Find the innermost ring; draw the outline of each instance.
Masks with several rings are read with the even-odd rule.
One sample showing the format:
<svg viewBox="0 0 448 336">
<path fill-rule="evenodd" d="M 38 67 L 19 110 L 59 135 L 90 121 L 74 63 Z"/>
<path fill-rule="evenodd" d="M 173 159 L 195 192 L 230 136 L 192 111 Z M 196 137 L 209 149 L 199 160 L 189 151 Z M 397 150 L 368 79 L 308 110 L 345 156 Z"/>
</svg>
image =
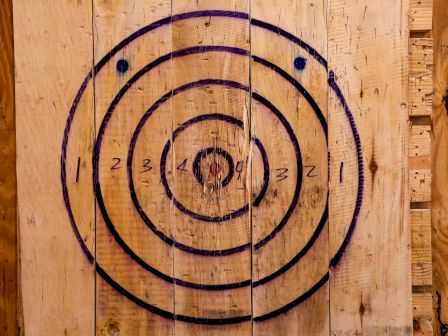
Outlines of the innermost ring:
<svg viewBox="0 0 448 336">
<path fill-rule="evenodd" d="M 233 177 L 234 173 L 234 162 L 231 155 L 226 151 L 218 147 L 210 147 L 201 151 L 197 154 L 195 159 L 193 163 L 193 171 L 194 175 L 200 184 L 204 186 L 204 177 L 201 170 L 201 162 L 207 157 L 212 154 L 217 154 L 222 157 L 227 161 L 228 167 L 228 172 L 226 176 L 220 184 L 223 187 L 227 186 Z M 221 168 L 217 162 L 214 162 L 215 166 L 210 166 L 210 173 L 215 176 L 219 174 Z"/>
</svg>

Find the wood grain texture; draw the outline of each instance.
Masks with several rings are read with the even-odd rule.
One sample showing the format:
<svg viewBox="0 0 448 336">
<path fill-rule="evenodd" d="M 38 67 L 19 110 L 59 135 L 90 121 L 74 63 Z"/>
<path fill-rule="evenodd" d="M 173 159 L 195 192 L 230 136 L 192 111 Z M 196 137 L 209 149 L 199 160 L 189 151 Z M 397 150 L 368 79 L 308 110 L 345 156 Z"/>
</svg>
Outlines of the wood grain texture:
<svg viewBox="0 0 448 336">
<path fill-rule="evenodd" d="M 14 89 L 13 31 L 12 18 L 12 1 L 1 1 L 0 6 L 0 66 L 1 70 L 0 75 L 0 154 L 2 158 L 0 162 L 0 272 L 0 292 L 2 293 L 0 303 L 0 331 L 2 335 L 11 336 L 19 334 L 19 328 L 17 320 L 17 308 L 18 292 L 17 267 L 18 263 L 17 252 L 17 224 L 16 219 L 17 213 L 16 164 L 15 157 L 16 153 L 15 130 Z"/>
<path fill-rule="evenodd" d="M 420 31 L 428 31 L 432 29 L 433 5 L 433 0 L 410 0 L 409 19 L 409 29 L 411 32 Z"/>
<path fill-rule="evenodd" d="M 433 298 L 431 293 L 415 293 L 412 295 L 413 309 L 413 322 L 414 336 L 434 336 L 433 323 Z"/>
<path fill-rule="evenodd" d="M 388 5 L 369 1 L 259 0 L 192 1 L 172 0 L 71 1 L 29 5 L 25 0 L 15 2 L 18 49 L 16 82 L 18 109 L 18 161 L 25 327 L 31 335 L 279 335 L 408 335 L 412 332 L 411 271 L 411 243 L 422 250 L 414 257 L 414 266 L 424 265 L 420 279 L 427 279 L 427 247 L 419 237 L 428 235 L 427 226 L 417 226 L 412 242 L 409 220 L 408 155 L 418 171 L 429 155 L 428 129 L 417 125 L 412 128 L 411 147 L 408 151 L 407 95 L 408 77 L 408 1 Z M 43 20 L 50 14 L 55 20 Z"/>
<path fill-rule="evenodd" d="M 92 58 L 92 12 L 91 3 L 84 1 L 62 1 L 32 2 L 19 0 L 14 2 L 15 76 L 17 139 L 17 169 L 21 272 L 21 289 L 23 301 L 24 332 L 28 335 L 92 335 L 94 326 L 94 267 L 84 255 L 75 236 L 68 217 L 61 186 L 61 145 L 69 112 L 79 87 L 91 68 Z M 76 119 L 75 123 L 83 124 L 83 128 L 68 145 L 68 153 L 79 147 L 93 145 L 93 111 L 92 106 L 93 90 L 86 91 L 88 99 L 80 106 L 89 112 L 85 118 Z M 93 224 L 93 196 L 91 191 L 90 202 L 86 208 L 73 201 L 76 211 L 85 211 L 85 235 L 81 236 L 88 248 L 93 248 L 94 239 Z M 77 156 L 75 161 L 70 161 L 66 170 L 67 184 L 70 190 L 77 190 L 76 175 Z M 92 188 L 90 183 L 85 191 L 87 199 Z"/>
<path fill-rule="evenodd" d="M 432 286 L 432 270 L 431 237 L 431 229 L 430 210 L 411 210 L 410 219 L 412 237 L 411 235 L 412 265 L 412 286 Z"/>
<path fill-rule="evenodd" d="M 277 73 L 269 70 L 253 59 L 251 66 L 251 84 L 253 92 L 269 99 L 284 115 L 297 137 L 302 155 L 302 165 L 308 168 L 304 169 L 299 205 L 283 229 L 269 244 L 253 252 L 253 282 L 276 270 L 280 269 L 311 241 L 313 233 L 322 225 L 319 236 L 307 253 L 290 268 L 265 285 L 253 288 L 253 303 L 254 317 L 275 310 L 309 292 L 312 296 L 277 317 L 254 323 L 253 335 L 290 335 L 299 331 L 305 335 L 329 335 L 328 288 L 326 284 L 317 290 L 312 290 L 328 272 L 328 227 L 321 217 L 326 205 L 328 189 L 328 149 L 322 129 L 311 106 L 297 90 Z M 285 140 L 288 136 L 277 120 L 267 113 L 252 99 L 252 135 L 261 139 L 268 152 L 273 179 L 279 180 L 268 191 L 266 203 L 276 204 L 264 209 L 253 209 L 252 222 L 253 241 L 257 243 L 272 224 L 272 218 L 285 212 L 277 205 L 287 204 L 288 196 L 287 192 L 294 187 L 297 173 L 294 150 Z M 306 88 L 321 109 L 322 117 L 327 120 L 327 71 L 312 54 L 285 38 L 252 25 L 251 34 L 251 53 L 276 65 Z M 280 2 L 251 0 L 251 18 L 277 26 L 296 36 L 309 45 L 323 58 L 327 58 L 327 28 L 326 24 L 327 0 L 322 2 L 289 0 Z M 288 169 L 288 179 L 276 178 L 283 167 Z M 303 70 L 294 63 L 302 59 L 307 63 Z M 253 175 L 251 187 L 257 188 L 259 184 Z M 253 163 L 253 174 L 261 167 Z M 315 167 L 315 172 L 309 174 L 309 167 Z"/>
<path fill-rule="evenodd" d="M 432 170 L 433 174 L 432 195 L 432 223 L 433 273 L 435 305 L 436 310 L 435 323 L 435 335 L 448 335 L 448 266 L 446 260 L 448 260 L 448 192 L 446 186 L 448 179 L 448 174 L 444 164 L 448 158 L 448 123 L 446 99 L 448 83 L 448 2 L 439 0 L 434 0 L 434 28 L 433 32 L 434 40 L 434 90 L 433 123 L 434 138 L 432 142 Z"/>
<path fill-rule="evenodd" d="M 432 103 L 433 81 L 432 73 L 433 67 L 433 42 L 432 38 L 410 38 L 409 63 L 409 82 L 410 116 L 430 116 L 432 113 Z"/>
<path fill-rule="evenodd" d="M 409 141 L 409 159 L 410 179 L 409 183 L 410 191 L 410 202 L 427 202 L 431 201 L 431 182 L 432 178 L 431 167 L 431 153 L 430 149 L 431 143 L 431 126 L 411 125 L 411 129 Z"/>
<path fill-rule="evenodd" d="M 102 271 L 97 273 L 96 288 L 96 334 L 153 335 L 174 335 L 174 323 L 141 307 L 138 300 L 143 300 L 163 310 L 173 312 L 174 300 L 174 285 L 143 268 L 148 265 L 168 276 L 172 276 L 173 256 L 169 247 L 146 226 L 133 205 L 129 190 L 127 164 L 128 151 L 135 126 L 148 108 L 170 88 L 171 79 L 170 62 L 164 63 L 157 75 L 150 71 L 141 77 L 123 98 L 114 105 L 113 112 L 109 108 L 116 95 L 138 71 L 161 56 L 171 51 L 171 28 L 166 26 L 156 33 L 148 33 L 125 46 L 116 53 L 110 51 L 130 35 L 150 23 L 169 16 L 171 12 L 171 2 L 166 0 L 156 1 L 124 1 L 114 2 L 93 0 L 95 36 L 94 43 L 94 64 L 104 64 L 101 68 L 97 67 L 94 83 L 95 95 L 95 117 L 96 139 L 95 156 L 98 161 L 98 173 L 96 219 L 96 262 Z M 136 173 L 136 192 L 147 192 L 160 201 L 156 206 L 156 223 L 162 222 L 164 228 L 170 225 L 170 205 L 157 189 L 147 190 L 145 186 L 152 186 L 151 175 L 154 171 L 144 174 L 143 159 L 155 160 L 155 152 L 165 135 L 166 128 L 161 127 L 143 141 L 137 143 L 134 165 Z M 171 127 L 171 112 L 169 108 L 164 111 Z M 102 195 L 102 203 L 98 201 L 99 190 Z M 129 296 L 123 295 L 123 291 L 127 291 Z M 129 248 L 134 254 L 127 253 Z M 105 117 L 111 111 L 110 117 Z M 106 58 L 107 62 L 101 63 Z"/>
<path fill-rule="evenodd" d="M 172 215 L 173 237 L 178 241 L 200 249 L 220 251 L 251 242 L 251 236 L 249 211 L 228 221 L 222 217 L 250 202 L 250 186 L 247 182 L 249 177 L 247 168 L 250 146 L 249 123 L 249 92 L 226 85 L 211 84 L 191 89 L 173 96 L 171 105 L 174 131 L 189 120 L 206 115 L 220 114 L 242 122 L 242 128 L 230 123 L 211 118 L 191 125 L 172 141 L 172 163 L 166 165 L 172 172 L 171 185 L 176 199 L 195 213 L 218 218 L 212 222 L 205 222 L 187 215 L 173 205 Z M 172 60 L 172 87 L 176 88 L 189 83 L 218 79 L 230 81 L 249 87 L 249 59 L 243 55 L 235 55 L 226 50 L 206 51 L 208 47 L 226 47 L 250 50 L 249 37 L 249 21 L 222 16 L 205 16 L 182 21 L 174 22 L 172 26 L 172 46 L 175 51 L 203 45 L 204 52 Z M 228 255 L 218 252 L 211 255 L 198 255 L 174 249 L 174 275 L 191 282 L 209 285 L 240 283 L 251 278 L 251 262 L 250 249 Z M 176 285 L 174 299 L 176 313 L 206 319 L 226 319 L 252 315 L 251 286 L 230 289 L 212 290 L 194 289 Z M 249 318 L 239 323 L 217 325 L 205 324 L 201 325 L 176 321 L 175 335 L 252 335 L 252 324 Z M 198 2 L 173 0 L 173 14 L 206 10 L 216 10 L 249 13 L 249 2 L 229 0 L 220 1 L 204 0 Z M 228 160 L 232 160 L 234 165 L 240 163 L 244 166 L 238 180 L 236 176 L 225 185 L 224 180 L 232 169 Z M 185 170 L 189 170 L 194 162 L 199 163 L 193 174 L 177 168 L 186 163 Z M 197 172 L 202 173 L 203 181 L 198 183 Z M 228 152 L 227 160 L 223 154 Z"/>
<path fill-rule="evenodd" d="M 334 335 L 360 334 L 375 335 L 408 335 L 412 333 L 412 325 L 410 257 L 410 241 L 407 150 L 408 144 L 407 109 L 408 61 L 408 14 L 409 3 L 405 1 L 389 3 L 386 7 L 381 2 L 334 0 L 329 3 L 329 68 L 334 70 L 343 92 L 348 92 L 347 101 L 352 110 L 355 122 L 358 126 L 362 147 L 365 179 L 362 206 L 355 231 L 340 265 L 332 270 L 330 282 L 330 300 L 331 330 Z M 338 222 L 332 222 L 330 217 L 330 245 L 338 229 Z M 330 131 L 339 120 L 333 116 L 334 102 L 330 107 Z M 334 137 L 343 139 L 343 134 L 329 134 Z M 392 259 L 394 267 L 389 266 Z"/>
</svg>

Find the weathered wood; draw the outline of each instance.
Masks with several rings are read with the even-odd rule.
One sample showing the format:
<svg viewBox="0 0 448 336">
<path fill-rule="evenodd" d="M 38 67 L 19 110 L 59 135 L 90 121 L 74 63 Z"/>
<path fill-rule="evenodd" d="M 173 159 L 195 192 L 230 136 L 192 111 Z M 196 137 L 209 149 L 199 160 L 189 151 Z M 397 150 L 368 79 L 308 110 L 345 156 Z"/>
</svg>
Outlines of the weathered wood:
<svg viewBox="0 0 448 336">
<path fill-rule="evenodd" d="M 412 242 L 410 237 L 408 164 L 417 171 L 429 168 L 429 128 L 414 124 L 408 152 L 407 93 L 407 27 L 408 2 L 384 4 L 368 1 L 334 0 L 318 2 L 298 0 L 276 1 L 264 0 L 186 1 L 180 0 L 92 1 L 92 7 L 79 0 L 41 5 L 18 0 L 16 7 L 18 122 L 18 162 L 25 325 L 35 335 L 255 335 L 259 336 L 373 334 L 406 335 L 411 334 L 411 242 L 416 248 L 414 258 L 415 279 L 428 283 L 427 224 L 416 224 Z M 421 110 L 428 104 L 426 92 L 416 109 Z M 416 42 L 414 54 L 419 56 L 424 47 Z"/>
<path fill-rule="evenodd" d="M 432 192 L 432 224 L 433 232 L 432 239 L 434 296 L 437 310 L 435 318 L 435 335 L 442 336 L 448 333 L 448 250 L 448 190 L 447 186 L 448 174 L 445 163 L 448 159 L 448 122 L 446 98 L 448 88 L 448 2 L 441 0 L 434 0 L 434 28 L 433 32 L 434 40 L 434 90 L 433 123 L 434 138 L 432 142 L 432 171 L 433 175 Z"/>
<path fill-rule="evenodd" d="M 412 238 L 411 242 L 412 258 L 412 286 L 432 286 L 432 276 L 431 231 L 430 209 L 427 210 L 411 210 L 410 218 Z"/>
<path fill-rule="evenodd" d="M 14 101 L 14 79 L 13 46 L 12 2 L 8 0 L 0 2 L 0 66 L 1 70 L 0 75 L 0 153 L 1 158 L 0 163 L 0 271 L 3 275 L 0 279 L 0 291 L 2 295 L 0 302 L 0 334 L 7 336 L 13 336 L 18 334 L 17 311 L 18 290 L 17 273 L 17 244 L 16 201 L 17 197 L 16 182 L 16 155 Z"/>
<path fill-rule="evenodd" d="M 432 113 L 432 103 L 433 81 L 432 73 L 433 65 L 433 45 L 432 38 L 410 38 L 409 63 L 409 88 L 410 110 L 410 116 L 430 116 Z"/>
<path fill-rule="evenodd" d="M 411 125 L 411 129 L 409 141 L 409 159 L 410 179 L 409 183 L 410 189 L 410 198 L 411 202 L 429 202 L 431 199 L 431 182 L 432 178 L 431 169 L 431 153 L 430 149 L 431 143 L 431 126 L 427 126 Z"/>
<path fill-rule="evenodd" d="M 91 3 L 84 1 L 62 1 L 57 0 L 42 2 L 19 0 L 13 2 L 14 8 L 15 73 L 17 140 L 17 169 L 20 246 L 20 267 L 24 325 L 26 335 L 92 335 L 94 326 L 94 265 L 86 258 L 78 242 L 82 242 L 93 251 L 94 237 L 94 224 L 92 183 L 83 183 L 90 179 L 84 168 L 78 184 L 76 178 L 78 156 L 74 157 L 76 152 L 93 145 L 93 131 L 92 86 L 86 89 L 84 100 L 78 104 L 86 113 L 73 119 L 73 127 L 81 126 L 76 133 L 67 143 L 67 156 L 61 155 L 61 145 L 66 131 L 67 118 L 79 87 L 90 70 L 92 62 L 92 12 Z M 64 198 L 60 182 L 65 182 L 75 218 L 79 219 L 79 214 L 83 212 L 83 235 L 76 238 L 66 208 L 68 198 Z M 83 166 L 91 162 L 90 156 L 84 156 L 80 162 Z M 87 203 L 73 197 L 79 191 Z"/>
<path fill-rule="evenodd" d="M 251 64 L 251 87 L 253 92 L 266 98 L 284 115 L 300 145 L 301 159 L 298 159 L 287 132 L 276 116 L 253 97 L 251 108 L 252 135 L 259 139 L 265 147 L 269 157 L 270 170 L 274 181 L 267 191 L 264 203 L 252 209 L 253 270 L 253 280 L 255 284 L 268 275 L 280 270 L 279 274 L 269 282 L 253 288 L 254 335 L 290 335 L 299 332 L 305 335 L 329 335 L 328 292 L 327 278 L 328 270 L 328 231 L 326 210 L 328 189 L 328 150 L 326 142 L 327 94 L 327 71 L 321 61 L 327 57 L 327 28 L 326 24 L 327 0 L 317 3 L 313 1 L 277 1 L 251 0 L 251 18 L 279 27 L 271 32 L 253 23 L 251 30 L 251 52 L 254 57 Z M 298 173 L 303 177 L 297 206 L 282 230 L 265 245 L 259 248 L 257 243 L 271 231 L 274 225 L 280 223 L 296 187 Z M 260 177 L 262 168 L 254 156 L 252 168 L 252 196 L 261 188 Z M 319 113 L 293 84 L 287 80 L 287 76 L 291 77 L 306 89 L 320 108 Z M 260 62 L 260 58 L 281 68 L 286 74 L 278 70 L 273 71 Z M 260 321 L 258 317 L 277 311 L 285 313 Z M 290 38 L 279 32 L 280 28 L 297 37 L 301 42 Z M 303 172 L 297 171 L 297 164 L 303 165 Z M 283 308 L 292 302 L 290 310 Z M 308 44 L 310 48 L 305 48 L 302 44 Z M 300 251 L 306 251 L 301 257 Z"/>
<path fill-rule="evenodd" d="M 216 83 L 216 79 L 231 81 L 249 88 L 249 60 L 246 56 L 229 52 L 225 47 L 250 50 L 249 37 L 249 21 L 224 16 L 202 15 L 201 17 L 177 21 L 172 24 L 172 49 L 176 51 L 203 46 L 203 50 L 189 56 L 177 57 L 172 60 L 172 89 L 193 83 L 204 82 L 171 97 L 173 134 L 191 119 L 206 117 L 200 122 L 192 124 L 172 140 L 172 159 L 167 161 L 167 173 L 175 198 L 196 214 L 218 219 L 207 222 L 184 213 L 176 205 L 172 206 L 172 218 L 173 236 L 176 241 L 202 250 L 215 251 L 209 255 L 197 255 L 175 248 L 174 253 L 174 273 L 176 277 L 193 283 L 222 286 L 219 290 L 194 289 L 176 285 L 174 298 L 176 314 L 191 316 L 207 321 L 201 324 L 176 321 L 175 335 L 252 335 L 252 325 L 250 319 L 252 312 L 250 285 L 234 288 L 224 289 L 224 285 L 247 282 L 251 277 L 251 251 L 248 247 L 243 252 L 226 255 L 221 251 L 251 242 L 251 236 L 249 211 L 228 221 L 222 217 L 250 202 L 249 194 L 248 171 L 245 166 L 239 180 L 234 176 L 225 186 L 223 181 L 232 169 L 229 162 L 246 164 L 250 149 L 249 120 L 250 93 L 223 83 Z M 205 0 L 197 2 L 173 0 L 172 14 L 209 10 L 215 10 L 248 13 L 249 1 L 226 0 L 222 1 Z M 213 319 L 238 319 L 242 316 L 248 317 L 238 323 L 214 325 Z M 230 122 L 223 122 L 217 115 L 233 118 L 244 123 L 242 129 Z M 198 172 L 204 180 L 198 183 Z"/>
<path fill-rule="evenodd" d="M 413 309 L 413 322 L 414 336 L 433 336 L 433 298 L 431 293 L 415 293 L 412 295 Z"/>
<path fill-rule="evenodd" d="M 95 160 L 98 166 L 96 225 L 96 260 L 98 264 L 96 288 L 96 333 L 102 333 L 130 335 L 174 335 L 174 322 L 152 312 L 156 307 L 170 314 L 174 314 L 174 284 L 157 275 L 156 270 L 172 278 L 173 256 L 170 247 L 149 229 L 134 206 L 130 195 L 128 175 L 128 167 L 134 168 L 135 188 L 136 196 L 141 198 L 143 192 L 147 196 L 141 201 L 144 207 L 149 195 L 152 200 L 160 200 L 155 205 L 157 210 L 151 213 L 153 221 L 165 228 L 170 226 L 170 204 L 155 186 L 161 183 L 152 183 L 155 169 L 149 172 L 147 167 L 153 167 L 156 153 L 166 135 L 164 127 L 153 127 L 153 133 L 136 143 L 135 157 L 132 163 L 127 163 L 128 153 L 136 126 L 148 108 L 170 89 L 171 77 L 170 62 L 165 62 L 158 71 L 150 71 L 142 75 L 116 103 L 109 109 L 114 98 L 131 78 L 146 65 L 171 51 L 171 26 L 162 26 L 156 33 L 151 32 L 133 39 L 128 36 L 149 24 L 171 14 L 171 0 L 149 1 L 141 0 L 115 2 L 93 1 L 95 34 L 94 47 L 94 64 L 103 64 L 96 67 L 95 82 L 95 108 L 96 134 Z M 171 129 L 171 111 L 169 105 L 160 119 L 166 117 Z M 112 50 L 123 40 L 127 44 L 117 51 Z M 149 307 L 140 302 L 148 303 Z"/>
<path fill-rule="evenodd" d="M 412 325 L 410 257 L 410 241 L 407 150 L 408 144 L 407 109 L 408 63 L 408 1 L 388 3 L 387 7 L 382 2 L 363 1 L 331 0 L 329 12 L 329 68 L 334 71 L 338 82 L 346 96 L 348 106 L 352 111 L 355 123 L 358 127 L 361 147 L 347 146 L 343 150 L 348 153 L 359 150 L 364 167 L 364 189 L 362 195 L 362 205 L 349 247 L 345 252 L 339 265 L 332 270 L 330 282 L 330 300 L 331 330 L 335 335 L 354 334 L 369 334 L 408 335 L 412 332 Z M 344 141 L 344 133 L 334 134 L 335 125 L 341 122 L 334 113 L 337 104 L 333 96 L 330 107 L 330 137 Z M 330 247 L 338 232 L 338 221 L 333 223 L 330 216 Z M 337 185 L 338 180 L 330 179 L 332 185 Z M 330 195 L 330 214 L 333 202 Z M 393 259 L 393 267 L 389 264 Z"/>
</svg>

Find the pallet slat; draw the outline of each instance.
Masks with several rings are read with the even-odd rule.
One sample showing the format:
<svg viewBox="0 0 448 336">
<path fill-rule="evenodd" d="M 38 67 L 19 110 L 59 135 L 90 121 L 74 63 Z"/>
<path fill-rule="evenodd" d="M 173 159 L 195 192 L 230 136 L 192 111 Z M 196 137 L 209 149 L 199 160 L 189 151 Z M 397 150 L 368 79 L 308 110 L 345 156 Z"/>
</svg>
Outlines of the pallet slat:
<svg viewBox="0 0 448 336">
<path fill-rule="evenodd" d="M 432 75 L 433 65 L 433 43 L 431 38 L 411 38 L 410 41 L 409 61 L 410 71 L 409 77 L 410 89 L 410 116 L 430 116 L 432 113 L 432 105 L 433 79 Z"/>
<path fill-rule="evenodd" d="M 411 127 L 409 155 L 410 159 L 409 167 L 410 171 L 410 192 L 411 202 L 427 202 L 431 201 L 431 181 L 432 179 L 430 153 L 431 139 L 431 126 L 420 126 L 412 125 Z"/>
<path fill-rule="evenodd" d="M 428 31 L 432 29 L 432 18 L 433 4 L 433 0 L 410 0 L 410 4 L 409 19 L 410 23 L 409 24 L 410 31 Z"/>
<path fill-rule="evenodd" d="M 430 210 L 411 210 L 410 218 L 411 228 L 412 269 L 412 286 L 432 286 L 432 264 L 431 241 L 431 229 Z"/>
</svg>

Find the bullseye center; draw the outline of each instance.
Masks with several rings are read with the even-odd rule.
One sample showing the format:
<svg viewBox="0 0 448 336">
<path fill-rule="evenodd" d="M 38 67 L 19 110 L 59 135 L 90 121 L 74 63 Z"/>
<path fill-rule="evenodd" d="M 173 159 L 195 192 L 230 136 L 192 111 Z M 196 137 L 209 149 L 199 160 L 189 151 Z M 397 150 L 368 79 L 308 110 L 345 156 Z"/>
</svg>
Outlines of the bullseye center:
<svg viewBox="0 0 448 336">
<path fill-rule="evenodd" d="M 210 174 L 214 176 L 215 177 L 219 175 L 221 171 L 221 167 L 217 162 L 213 162 L 210 166 L 209 170 Z"/>
<path fill-rule="evenodd" d="M 211 147 L 203 150 L 198 153 L 193 163 L 193 172 L 198 182 L 204 186 L 205 180 L 202 168 L 204 165 L 200 164 L 205 160 L 209 161 L 207 160 L 212 154 L 213 156 L 210 161 L 204 166 L 209 168 L 208 169 L 209 174 L 214 178 L 215 182 L 219 183 L 224 188 L 231 180 L 234 174 L 234 162 L 232 157 L 229 153 L 222 149 L 218 147 Z M 227 163 L 227 175 L 222 179 L 223 166 L 219 162 L 219 158 L 223 158 Z"/>
</svg>

